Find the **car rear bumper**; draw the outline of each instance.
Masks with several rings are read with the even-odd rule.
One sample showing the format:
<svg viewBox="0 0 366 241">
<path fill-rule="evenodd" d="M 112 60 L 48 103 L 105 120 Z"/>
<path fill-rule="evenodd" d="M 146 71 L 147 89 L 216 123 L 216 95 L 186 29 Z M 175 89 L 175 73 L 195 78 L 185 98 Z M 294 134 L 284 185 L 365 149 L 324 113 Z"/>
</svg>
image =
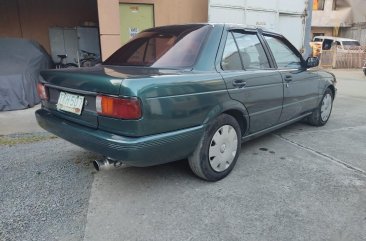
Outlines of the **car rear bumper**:
<svg viewBox="0 0 366 241">
<path fill-rule="evenodd" d="M 202 136 L 204 127 L 200 126 L 156 135 L 135 138 L 122 136 L 77 124 L 67 120 L 57 117 L 45 109 L 36 110 L 36 118 L 39 125 L 44 129 L 74 144 L 86 149 L 103 155 L 110 158 L 121 161 L 132 166 L 151 166 L 178 160 L 185 158 L 193 152 L 199 141 Z"/>
</svg>

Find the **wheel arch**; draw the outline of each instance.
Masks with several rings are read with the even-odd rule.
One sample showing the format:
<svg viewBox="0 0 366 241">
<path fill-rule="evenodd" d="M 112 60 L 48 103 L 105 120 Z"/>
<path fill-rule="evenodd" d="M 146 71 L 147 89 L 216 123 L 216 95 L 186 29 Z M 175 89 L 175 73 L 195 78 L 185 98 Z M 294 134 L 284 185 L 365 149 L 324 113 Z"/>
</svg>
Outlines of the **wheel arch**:
<svg viewBox="0 0 366 241">
<path fill-rule="evenodd" d="M 240 127 L 241 132 L 241 136 L 244 136 L 248 129 L 248 124 L 247 120 L 244 116 L 242 112 L 236 109 L 231 109 L 224 112 L 222 113 L 227 114 L 235 118 L 238 123 Z"/>
<path fill-rule="evenodd" d="M 244 136 L 249 128 L 249 117 L 248 112 L 244 105 L 240 102 L 233 100 L 231 100 L 226 102 L 219 106 L 215 106 L 209 113 L 206 118 L 204 122 L 204 124 L 206 124 L 210 122 L 216 118 L 218 116 L 222 114 L 227 114 L 233 117 L 238 123 L 240 127 L 241 131 L 241 136 Z"/>
<path fill-rule="evenodd" d="M 326 89 L 330 89 L 331 90 L 333 95 L 333 100 L 334 98 L 336 93 L 336 89 L 335 86 L 331 84 L 332 85 L 328 85 L 325 89 L 324 92 Z"/>
</svg>

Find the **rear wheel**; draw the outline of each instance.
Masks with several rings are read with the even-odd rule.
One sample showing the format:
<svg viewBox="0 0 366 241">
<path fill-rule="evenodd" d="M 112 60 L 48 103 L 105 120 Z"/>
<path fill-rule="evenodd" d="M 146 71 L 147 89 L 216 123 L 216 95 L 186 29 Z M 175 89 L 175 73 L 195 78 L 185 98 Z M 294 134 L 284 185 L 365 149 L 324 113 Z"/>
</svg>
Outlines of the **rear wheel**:
<svg viewBox="0 0 366 241">
<path fill-rule="evenodd" d="M 236 120 L 236 119 L 231 116 L 226 114 L 222 114 L 207 128 L 194 153 L 188 158 L 191 169 L 200 178 L 210 181 L 217 181 L 227 176 L 231 171 L 235 165 L 239 155 L 241 146 L 241 133 L 239 125 Z"/>
<path fill-rule="evenodd" d="M 363 71 L 366 77 L 366 68 L 364 69 L 363 70 Z"/>
<path fill-rule="evenodd" d="M 308 118 L 308 123 L 315 126 L 322 126 L 326 124 L 329 119 L 332 110 L 333 102 L 333 93 L 328 87 L 325 92 L 319 105 L 314 111 Z"/>
</svg>

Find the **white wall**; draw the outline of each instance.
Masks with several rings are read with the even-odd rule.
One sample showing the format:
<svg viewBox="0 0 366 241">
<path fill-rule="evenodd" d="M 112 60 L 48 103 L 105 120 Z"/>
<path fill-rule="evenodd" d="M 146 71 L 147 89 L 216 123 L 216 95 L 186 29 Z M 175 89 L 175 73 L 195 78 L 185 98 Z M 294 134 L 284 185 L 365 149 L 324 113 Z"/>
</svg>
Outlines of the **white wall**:
<svg viewBox="0 0 366 241">
<path fill-rule="evenodd" d="M 307 6 L 308 0 L 210 0 L 209 3 L 209 15 L 208 13 L 209 22 L 218 23 L 234 23 L 243 24 L 252 27 L 257 27 L 281 33 L 293 43 L 296 48 L 300 49 L 304 47 L 304 35 L 305 17 L 304 13 Z"/>
</svg>

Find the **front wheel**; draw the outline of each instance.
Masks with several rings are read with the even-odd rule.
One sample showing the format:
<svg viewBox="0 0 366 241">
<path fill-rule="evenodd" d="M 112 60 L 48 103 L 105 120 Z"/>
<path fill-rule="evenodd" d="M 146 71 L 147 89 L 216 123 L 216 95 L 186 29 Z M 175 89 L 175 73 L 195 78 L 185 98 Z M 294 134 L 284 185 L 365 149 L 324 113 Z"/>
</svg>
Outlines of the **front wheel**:
<svg viewBox="0 0 366 241">
<path fill-rule="evenodd" d="M 226 114 L 222 114 L 212 123 L 209 126 L 206 130 L 196 149 L 192 155 L 188 158 L 189 164 L 193 172 L 199 177 L 208 181 L 217 181 L 227 176 L 232 170 L 235 165 L 239 155 L 241 146 L 241 134 L 240 127 L 236 119 L 231 116 Z"/>
<path fill-rule="evenodd" d="M 365 77 L 366 75 L 366 68 L 364 68 L 363 70 Z"/>
<path fill-rule="evenodd" d="M 319 105 L 308 118 L 308 123 L 315 126 L 322 126 L 326 124 L 330 117 L 332 109 L 334 95 L 333 97 L 333 93 L 328 87 L 325 92 Z"/>
</svg>

